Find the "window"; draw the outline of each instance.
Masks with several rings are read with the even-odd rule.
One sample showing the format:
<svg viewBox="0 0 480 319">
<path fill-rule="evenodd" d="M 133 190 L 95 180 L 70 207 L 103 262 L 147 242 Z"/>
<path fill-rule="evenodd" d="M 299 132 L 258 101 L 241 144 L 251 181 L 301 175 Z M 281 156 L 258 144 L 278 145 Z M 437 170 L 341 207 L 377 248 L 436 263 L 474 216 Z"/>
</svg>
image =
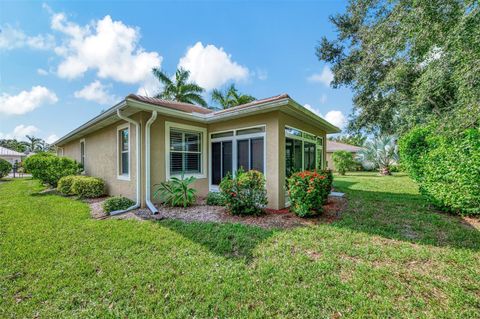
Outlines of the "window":
<svg viewBox="0 0 480 319">
<path fill-rule="evenodd" d="M 129 127 L 125 127 L 118 130 L 118 145 L 119 155 L 118 162 L 119 160 L 119 165 L 118 176 L 129 177 L 129 173 L 130 151 L 129 153 L 130 148 Z"/>
<path fill-rule="evenodd" d="M 312 170 L 323 167 L 323 138 L 315 136 L 315 135 L 292 128 L 286 126 L 285 131 L 286 139 L 285 137 L 286 175 L 287 177 L 291 176 L 293 173 L 304 170 Z"/>
<path fill-rule="evenodd" d="M 80 142 L 80 162 L 83 168 L 85 169 L 85 141 L 83 138 Z"/>
<path fill-rule="evenodd" d="M 170 175 L 190 174 L 201 173 L 201 133 L 182 130 L 175 128 L 170 128 Z"/>
<path fill-rule="evenodd" d="M 237 141 L 237 169 L 242 167 L 245 171 L 252 170 L 257 170 L 263 173 L 264 171 L 264 137 L 259 137 L 257 138 L 243 139 Z"/>
<path fill-rule="evenodd" d="M 233 161 L 233 156 L 232 141 L 223 141 L 219 142 L 212 142 L 212 158 L 211 163 L 212 181 L 212 185 L 219 185 L 221 181 L 228 173 L 232 173 Z"/>
</svg>

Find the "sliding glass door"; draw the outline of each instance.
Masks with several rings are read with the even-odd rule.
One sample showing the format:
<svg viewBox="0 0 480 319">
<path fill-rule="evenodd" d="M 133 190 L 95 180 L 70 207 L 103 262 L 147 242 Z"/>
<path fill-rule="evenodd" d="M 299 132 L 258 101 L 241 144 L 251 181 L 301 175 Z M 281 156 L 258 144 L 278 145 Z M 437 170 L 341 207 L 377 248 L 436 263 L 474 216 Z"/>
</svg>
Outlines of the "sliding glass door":
<svg viewBox="0 0 480 319">
<path fill-rule="evenodd" d="M 219 185 L 222 179 L 222 178 L 226 176 L 228 172 L 232 173 L 233 162 L 232 159 L 232 141 L 223 141 L 221 142 L 214 142 L 211 144 L 212 148 L 211 169 L 212 185 Z"/>
</svg>

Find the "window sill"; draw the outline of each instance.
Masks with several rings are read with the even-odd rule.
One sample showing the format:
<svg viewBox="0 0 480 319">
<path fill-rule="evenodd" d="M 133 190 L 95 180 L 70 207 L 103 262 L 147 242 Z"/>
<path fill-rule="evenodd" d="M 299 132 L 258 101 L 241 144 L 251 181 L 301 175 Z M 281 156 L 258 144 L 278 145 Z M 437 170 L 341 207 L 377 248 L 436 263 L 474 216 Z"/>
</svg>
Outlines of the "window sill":
<svg viewBox="0 0 480 319">
<path fill-rule="evenodd" d="M 203 179 L 207 178 L 206 174 L 184 174 L 184 178 L 195 177 L 197 179 Z M 183 176 L 180 174 L 174 174 L 176 175 L 171 175 L 167 176 L 167 180 L 169 180 L 173 177 L 180 178 Z"/>
<path fill-rule="evenodd" d="M 117 179 L 120 180 L 126 181 L 130 181 L 130 176 L 128 175 L 117 175 Z"/>
</svg>

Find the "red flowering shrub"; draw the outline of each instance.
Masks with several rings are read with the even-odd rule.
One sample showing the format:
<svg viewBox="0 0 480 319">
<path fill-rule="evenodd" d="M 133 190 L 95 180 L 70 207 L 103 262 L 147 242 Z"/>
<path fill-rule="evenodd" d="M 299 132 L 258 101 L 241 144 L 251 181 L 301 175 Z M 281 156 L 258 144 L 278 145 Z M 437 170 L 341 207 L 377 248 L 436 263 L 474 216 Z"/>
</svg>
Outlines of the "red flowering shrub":
<svg viewBox="0 0 480 319">
<path fill-rule="evenodd" d="M 290 208 L 297 216 L 304 217 L 312 216 L 322 212 L 322 205 L 326 204 L 331 188 L 333 177 L 331 171 L 304 171 L 293 174 L 288 180 L 288 190 L 290 202 Z"/>
<path fill-rule="evenodd" d="M 243 170 L 239 169 L 234 179 L 229 173 L 221 182 L 220 187 L 226 208 L 231 213 L 235 215 L 257 215 L 262 213 L 267 201 L 264 175 L 260 172 L 253 170 L 245 172 Z"/>
</svg>

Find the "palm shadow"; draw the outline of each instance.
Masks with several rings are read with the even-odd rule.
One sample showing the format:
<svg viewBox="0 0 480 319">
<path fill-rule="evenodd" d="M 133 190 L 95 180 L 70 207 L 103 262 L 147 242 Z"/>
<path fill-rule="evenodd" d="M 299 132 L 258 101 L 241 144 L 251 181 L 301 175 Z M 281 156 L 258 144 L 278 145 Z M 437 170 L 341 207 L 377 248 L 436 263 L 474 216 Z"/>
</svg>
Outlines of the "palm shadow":
<svg viewBox="0 0 480 319">
<path fill-rule="evenodd" d="M 352 182 L 340 180 L 334 180 L 335 190 L 347 193 L 348 207 L 342 214 L 342 218 L 330 225 L 334 227 L 344 228 L 392 239 L 425 245 L 441 247 L 448 246 L 461 249 L 480 250 L 480 231 L 461 217 L 436 210 L 430 205 L 425 197 L 419 194 L 383 192 L 359 190 L 352 187 L 358 182 Z"/>
<path fill-rule="evenodd" d="M 254 249 L 262 242 L 279 230 L 266 229 L 255 226 L 249 226 L 241 224 L 228 223 L 202 222 L 188 222 L 169 219 L 158 221 L 160 225 L 176 232 L 186 238 L 205 247 L 210 251 L 219 256 L 235 260 L 243 261 L 248 264 L 252 261 Z"/>
</svg>

